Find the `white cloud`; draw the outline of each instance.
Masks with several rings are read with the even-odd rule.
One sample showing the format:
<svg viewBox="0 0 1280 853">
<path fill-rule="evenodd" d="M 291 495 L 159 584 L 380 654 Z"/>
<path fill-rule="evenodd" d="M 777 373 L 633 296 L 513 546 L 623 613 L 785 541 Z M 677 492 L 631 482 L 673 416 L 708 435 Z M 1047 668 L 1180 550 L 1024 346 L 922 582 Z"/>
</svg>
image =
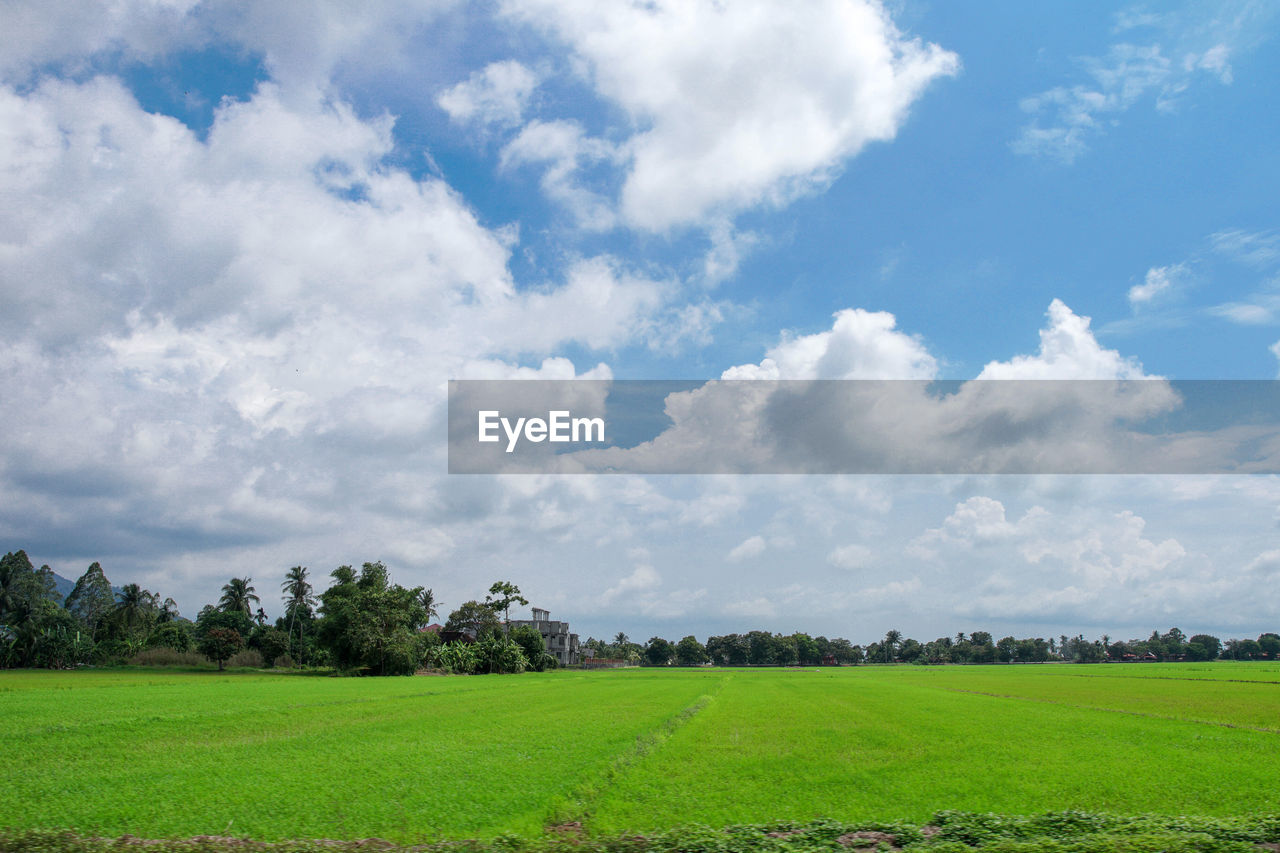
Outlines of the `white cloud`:
<svg viewBox="0 0 1280 853">
<path fill-rule="evenodd" d="M 1280 232 L 1272 230 L 1264 231 L 1248 231 L 1241 229 L 1228 229 L 1211 234 L 1210 239 L 1213 250 L 1238 262 L 1257 267 L 1265 267 L 1273 265 L 1280 257 Z"/>
<path fill-rule="evenodd" d="M 1265 19 L 1273 13 L 1265 4 L 1236 3 L 1202 10 L 1190 9 L 1167 15 L 1120 12 L 1114 32 L 1136 37 L 1135 30 L 1149 32 L 1149 44 L 1122 41 L 1111 44 L 1104 55 L 1079 57 L 1075 62 L 1088 81 L 1057 86 L 1021 100 L 1020 107 L 1032 117 L 1010 146 L 1016 153 L 1051 157 L 1069 164 L 1087 151 L 1091 142 L 1119 123 L 1122 114 L 1147 100 L 1159 111 L 1174 112 L 1206 75 L 1224 86 L 1233 83 L 1232 57 L 1248 52 L 1260 43 Z"/>
<path fill-rule="evenodd" d="M 726 556 L 728 562 L 741 562 L 759 556 L 767 547 L 765 539 L 758 535 L 752 535 L 730 550 Z"/>
<path fill-rule="evenodd" d="M 1017 356 L 1007 362 L 994 361 L 987 364 L 979 374 L 978 379 L 1131 379 L 1148 378 L 1137 359 L 1122 357 L 1118 351 L 1101 348 L 1090 329 L 1091 318 L 1074 314 L 1061 300 L 1054 299 L 1048 310 L 1049 326 L 1039 332 L 1041 346 L 1035 356 Z"/>
<path fill-rule="evenodd" d="M 618 159 L 619 154 L 615 146 L 603 140 L 589 137 L 577 122 L 561 120 L 553 121 L 534 120 L 527 125 L 503 149 L 500 162 L 501 168 L 510 168 L 524 164 L 546 164 L 541 181 L 541 187 L 548 197 L 565 206 L 573 216 L 577 225 L 590 230 L 607 230 L 615 224 L 616 218 L 610 202 L 604 195 L 584 185 L 579 174 L 583 168 Z"/>
<path fill-rule="evenodd" d="M 1186 268 L 1184 264 L 1177 264 L 1160 267 L 1154 267 L 1148 270 L 1142 284 L 1134 285 L 1128 292 L 1128 300 L 1132 306 L 1147 305 L 1157 298 L 1167 296 L 1175 285 L 1178 279 L 1186 273 Z"/>
<path fill-rule="evenodd" d="M 759 364 L 738 365 L 723 371 L 721 379 L 910 379 L 933 378 L 937 371 L 937 361 L 927 350 L 919 338 L 897 330 L 895 317 L 887 312 L 871 312 L 861 309 L 845 309 L 835 314 L 835 321 L 830 331 L 795 337 L 786 336 Z"/>
<path fill-rule="evenodd" d="M 900 33 L 881 4 L 867 0 L 833 0 L 785 7 L 757 0 L 722 4 L 709 1 L 603 5 L 585 0 L 507 0 L 502 7 L 508 16 L 544 29 L 568 44 L 582 62 L 589 81 L 599 95 L 623 108 L 637 130 L 624 145 L 630 165 L 618 200 L 622 219 L 631 226 L 660 231 L 765 203 L 778 205 L 828 182 L 843 162 L 871 142 L 893 139 L 906 117 L 908 109 L 932 79 L 957 72 L 956 55 Z"/>
<path fill-rule="evenodd" d="M 439 106 L 447 112 L 454 121 L 502 125 L 514 125 L 521 122 L 531 96 L 539 81 L 538 75 L 522 64 L 513 60 L 490 63 L 484 69 L 472 73 L 468 79 L 442 92 L 437 99 Z"/>
<path fill-rule="evenodd" d="M 828 554 L 827 561 L 832 565 L 845 570 L 854 570 L 866 567 L 873 556 L 871 549 L 863 545 L 854 543 L 837 547 Z"/>
</svg>

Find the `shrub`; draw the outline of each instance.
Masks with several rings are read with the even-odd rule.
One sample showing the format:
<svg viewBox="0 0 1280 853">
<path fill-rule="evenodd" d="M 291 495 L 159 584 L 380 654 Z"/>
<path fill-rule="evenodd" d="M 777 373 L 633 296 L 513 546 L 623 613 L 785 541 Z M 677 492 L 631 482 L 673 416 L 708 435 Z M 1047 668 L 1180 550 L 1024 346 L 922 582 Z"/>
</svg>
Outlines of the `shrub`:
<svg viewBox="0 0 1280 853">
<path fill-rule="evenodd" d="M 161 646 L 146 649 L 136 654 L 128 661 L 130 665 L 159 667 L 178 666 L 188 667 L 193 666 L 204 666 L 207 662 L 206 657 L 198 653 L 190 651 L 180 651 L 170 648 Z"/>
<path fill-rule="evenodd" d="M 235 667 L 264 668 L 265 662 L 261 653 L 256 649 L 243 649 L 235 654 L 227 661 L 227 665 Z"/>
</svg>

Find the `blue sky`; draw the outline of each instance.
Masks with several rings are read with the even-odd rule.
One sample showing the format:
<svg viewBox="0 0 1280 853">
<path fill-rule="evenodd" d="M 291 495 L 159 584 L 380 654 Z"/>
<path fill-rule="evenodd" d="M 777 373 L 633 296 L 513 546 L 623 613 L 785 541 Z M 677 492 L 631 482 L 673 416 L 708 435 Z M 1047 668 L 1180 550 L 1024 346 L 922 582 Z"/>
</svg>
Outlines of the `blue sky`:
<svg viewBox="0 0 1280 853">
<path fill-rule="evenodd" d="M 1273 4 L 932 3 L 832 0 L 801 6 L 760 3 L 426 2 L 292 5 L 190 1 L 102 5 L 9 3 L 0 12 L 0 299 L 0 396 L 14 416 L 0 448 L 0 538 L 72 578 L 100 559 L 114 583 L 138 581 L 194 612 L 233 574 L 254 576 L 271 612 L 278 578 L 299 562 L 321 577 L 338 564 L 383 559 L 400 582 L 433 586 L 448 608 L 507 578 L 586 634 L 695 635 L 759 627 L 873 639 L 892 626 L 923 639 L 977 628 L 1022 633 L 1199 629 L 1246 635 L 1277 628 L 1249 590 L 1277 579 L 1275 478 L 451 477 L 444 473 L 444 386 L 449 378 L 1275 378 L 1280 360 L 1280 245 L 1276 27 Z"/>
</svg>

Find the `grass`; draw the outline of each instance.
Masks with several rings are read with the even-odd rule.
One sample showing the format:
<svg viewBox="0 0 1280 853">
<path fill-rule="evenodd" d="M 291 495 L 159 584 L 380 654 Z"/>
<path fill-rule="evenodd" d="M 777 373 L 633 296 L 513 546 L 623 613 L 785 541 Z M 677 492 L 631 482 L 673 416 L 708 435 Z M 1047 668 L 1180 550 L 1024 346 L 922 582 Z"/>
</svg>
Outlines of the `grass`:
<svg viewBox="0 0 1280 853">
<path fill-rule="evenodd" d="M 339 679 L 290 674 L 158 671 L 0 672 L 0 717 L 5 723 L 1 827 L 11 832 L 67 828 L 92 835 L 173 838 L 209 834 L 265 839 L 381 837 L 403 842 L 441 838 L 537 837 L 549 826 L 578 821 L 590 836 L 604 838 L 698 823 L 714 826 L 810 820 L 928 822 L 940 809 L 1027 814 L 1067 810 L 1225 816 L 1280 812 L 1280 665 L 1223 663 L 1175 665 L 951 667 L 880 667 L 792 670 L 619 670 L 459 678 Z"/>
</svg>

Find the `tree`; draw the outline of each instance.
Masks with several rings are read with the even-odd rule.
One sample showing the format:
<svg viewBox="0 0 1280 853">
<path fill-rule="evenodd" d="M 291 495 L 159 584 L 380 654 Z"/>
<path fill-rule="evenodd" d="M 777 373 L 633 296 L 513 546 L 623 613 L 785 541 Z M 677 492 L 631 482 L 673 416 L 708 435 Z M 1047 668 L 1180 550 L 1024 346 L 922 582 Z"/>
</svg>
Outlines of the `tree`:
<svg viewBox="0 0 1280 853">
<path fill-rule="evenodd" d="M 693 636 L 689 635 L 680 640 L 675 646 L 675 653 L 678 663 L 683 666 L 690 666 L 703 664 L 710 660 L 705 647 Z"/>
<path fill-rule="evenodd" d="M 1280 636 L 1275 633 L 1267 632 L 1262 634 L 1258 637 L 1257 642 L 1262 653 L 1270 660 L 1276 660 L 1280 655 Z"/>
<path fill-rule="evenodd" d="M 115 628 L 115 635 L 126 644 L 129 653 L 134 653 L 141 648 L 156 619 L 158 608 L 155 594 L 134 583 L 123 586 L 114 607 L 112 620 Z"/>
<path fill-rule="evenodd" d="M 222 587 L 222 595 L 219 601 L 219 608 L 225 611 L 241 611 L 252 617 L 252 604 L 261 604 L 260 599 L 255 593 L 255 589 L 252 585 L 252 579 L 248 577 L 240 578 L 233 578 Z"/>
<path fill-rule="evenodd" d="M 286 634 L 289 655 L 293 656 L 293 639 L 295 624 L 299 630 L 299 642 L 301 642 L 301 631 L 304 624 L 312 618 L 314 608 L 318 602 L 313 594 L 313 588 L 308 579 L 308 568 L 301 566 L 294 566 L 287 571 L 285 580 L 280 587 L 284 596 L 285 610 L 288 620 L 288 629 Z"/>
<path fill-rule="evenodd" d="M 89 634 L 96 639 L 101 639 L 105 633 L 108 618 L 115 603 L 115 597 L 110 585 L 99 563 L 94 561 L 78 580 L 65 602 L 66 609 L 74 615 Z"/>
<path fill-rule="evenodd" d="M 895 629 L 891 629 L 886 634 L 884 639 L 879 646 L 884 663 L 889 663 L 893 662 L 897 654 L 898 645 L 902 638 L 901 632 Z"/>
<path fill-rule="evenodd" d="M 501 630 L 501 626 L 492 608 L 486 604 L 474 600 L 463 603 L 451 613 L 443 630 L 450 632 L 462 632 L 477 640 L 490 633 Z"/>
<path fill-rule="evenodd" d="M 534 627 L 526 625 L 519 625 L 511 629 L 508 637 L 519 646 L 528 664 L 529 668 L 541 672 L 556 665 L 555 658 L 546 652 L 544 638 Z"/>
<path fill-rule="evenodd" d="M 1198 644 L 1203 650 L 1204 655 L 1203 660 L 1216 660 L 1221 653 L 1222 645 L 1220 639 L 1214 636 L 1205 634 L 1199 634 L 1191 636 L 1187 644 Z"/>
<path fill-rule="evenodd" d="M 657 636 L 650 638 L 643 650 L 644 659 L 650 666 L 665 666 L 669 664 L 675 652 L 670 642 Z"/>
<path fill-rule="evenodd" d="M 244 648 L 244 639 L 238 631 L 232 628 L 211 628 L 200 640 L 197 647 L 199 652 L 217 663 L 219 671 L 223 671 L 225 662 Z"/>
<path fill-rule="evenodd" d="M 718 665 L 739 666 L 745 665 L 748 661 L 750 653 L 750 646 L 747 638 L 739 634 L 709 637 L 705 649 L 714 664 Z"/>
<path fill-rule="evenodd" d="M 510 624 L 509 611 L 511 605 L 517 603 L 526 607 L 530 602 L 521 595 L 519 588 L 510 582 L 498 581 L 491 585 L 485 599 L 485 605 L 491 608 L 495 614 L 501 612 L 504 616 L 504 624 L 509 629 Z"/>
<path fill-rule="evenodd" d="M 423 626 L 431 623 L 438 615 L 438 607 L 436 603 L 434 593 L 432 589 L 426 589 L 419 595 L 419 602 L 423 609 Z"/>
<path fill-rule="evenodd" d="M 267 667 L 273 667 L 276 659 L 286 654 L 289 649 L 289 640 L 286 634 L 278 628 L 265 626 L 259 626 L 252 634 L 248 644 L 252 647 L 258 649 Z"/>
<path fill-rule="evenodd" d="M 818 643 L 808 635 L 803 633 L 797 633 L 791 636 L 796 649 L 798 662 L 803 665 L 811 665 L 821 663 L 822 653 Z"/>
<path fill-rule="evenodd" d="M 748 645 L 748 662 L 753 665 L 766 665 L 775 662 L 775 645 L 771 634 L 759 630 L 749 632 L 746 638 Z"/>
<path fill-rule="evenodd" d="M 322 617 L 317 630 L 318 639 L 340 669 L 365 671 L 377 675 L 408 675 L 415 671 L 422 658 L 424 645 L 415 628 L 422 623 L 421 586 L 409 589 L 391 583 L 385 566 L 380 562 L 364 563 L 358 577 L 350 566 L 343 566 L 333 572 L 334 584 L 320 596 Z"/>
</svg>

